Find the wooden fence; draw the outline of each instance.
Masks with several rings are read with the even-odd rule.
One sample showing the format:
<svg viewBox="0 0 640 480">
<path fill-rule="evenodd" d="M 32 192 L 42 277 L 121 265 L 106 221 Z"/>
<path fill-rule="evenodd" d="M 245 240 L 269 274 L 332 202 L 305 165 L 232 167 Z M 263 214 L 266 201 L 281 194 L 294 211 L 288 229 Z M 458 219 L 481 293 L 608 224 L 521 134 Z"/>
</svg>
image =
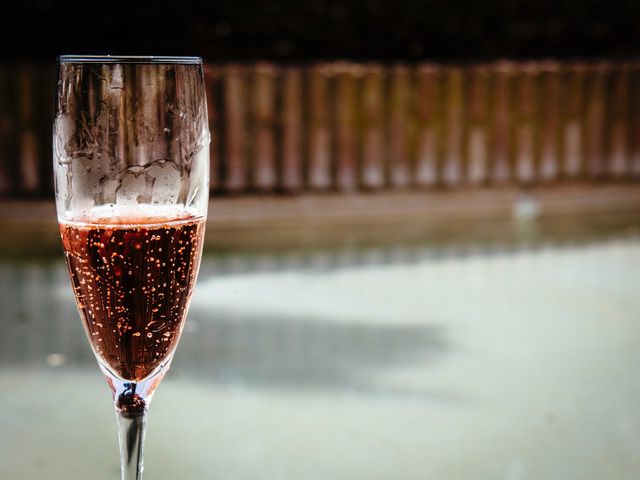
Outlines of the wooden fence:
<svg viewBox="0 0 640 480">
<path fill-rule="evenodd" d="M 264 63 L 245 65 L 206 65 L 206 75 L 211 133 L 211 184 L 213 193 L 385 190 L 511 184 L 525 185 L 570 180 L 602 181 L 640 179 L 640 62 L 534 62 L 520 63 L 503 61 L 489 64 L 457 65 L 391 65 L 338 63 L 286 66 Z M 51 67 L 22 66 L 0 68 L 0 196 L 41 197 L 51 195 L 51 126 L 56 75 Z"/>
</svg>

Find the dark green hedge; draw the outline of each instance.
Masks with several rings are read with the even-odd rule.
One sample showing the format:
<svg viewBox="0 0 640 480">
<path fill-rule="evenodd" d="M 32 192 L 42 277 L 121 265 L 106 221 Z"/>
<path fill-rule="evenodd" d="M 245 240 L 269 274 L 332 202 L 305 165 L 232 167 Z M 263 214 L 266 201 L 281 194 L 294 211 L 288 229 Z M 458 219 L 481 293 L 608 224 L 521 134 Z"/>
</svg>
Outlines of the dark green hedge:
<svg viewBox="0 0 640 480">
<path fill-rule="evenodd" d="M 213 60 L 235 60 L 263 58 L 281 60 L 328 59 L 427 59 L 446 60 L 488 59 L 500 57 L 547 57 L 634 55 L 640 50 L 640 0 L 541 0 L 359 0 L 347 1 L 325 0 L 260 0 L 193 1 L 183 0 L 146 2 L 124 1 L 96 2 L 88 0 L 81 1 L 27 0 L 16 5 L 6 1 L 0 9 L 1 37 L 5 59 L 50 58 L 60 53 L 128 53 L 199 54 Z"/>
</svg>

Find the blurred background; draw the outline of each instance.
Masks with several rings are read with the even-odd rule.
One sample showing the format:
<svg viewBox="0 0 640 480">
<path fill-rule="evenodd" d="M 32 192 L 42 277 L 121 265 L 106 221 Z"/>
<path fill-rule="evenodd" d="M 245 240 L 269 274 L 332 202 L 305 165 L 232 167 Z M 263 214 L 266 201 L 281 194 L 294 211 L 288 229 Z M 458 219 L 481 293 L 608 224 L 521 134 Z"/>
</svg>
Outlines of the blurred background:
<svg viewBox="0 0 640 480">
<path fill-rule="evenodd" d="M 114 2 L 97 7 L 87 2 L 43 0 L 1 5 L 0 118 L 0 479 L 117 479 L 119 466 L 111 400 L 82 329 L 61 255 L 52 191 L 51 129 L 56 82 L 55 57 L 60 54 L 203 55 L 211 132 L 211 201 L 203 262 L 187 325 L 173 365 L 151 407 L 145 471 L 148 478 L 309 479 L 635 479 L 640 475 L 639 369 L 640 255 L 640 3 L 628 1 L 358 1 Z"/>
</svg>

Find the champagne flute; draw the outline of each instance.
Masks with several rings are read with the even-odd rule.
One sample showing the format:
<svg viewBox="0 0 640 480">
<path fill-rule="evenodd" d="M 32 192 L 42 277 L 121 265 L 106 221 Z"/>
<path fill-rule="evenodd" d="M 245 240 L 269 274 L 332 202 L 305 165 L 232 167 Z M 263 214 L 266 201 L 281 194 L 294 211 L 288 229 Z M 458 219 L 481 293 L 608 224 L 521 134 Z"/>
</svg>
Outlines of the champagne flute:
<svg viewBox="0 0 640 480">
<path fill-rule="evenodd" d="M 200 262 L 208 200 L 209 136 L 202 61 L 199 57 L 64 56 L 58 58 L 59 73 L 54 133 L 54 171 L 57 213 L 64 252 L 80 316 L 95 356 L 112 392 L 118 425 L 122 480 L 142 479 L 142 457 L 147 412 L 152 395 L 169 368 L 183 327 Z"/>
</svg>

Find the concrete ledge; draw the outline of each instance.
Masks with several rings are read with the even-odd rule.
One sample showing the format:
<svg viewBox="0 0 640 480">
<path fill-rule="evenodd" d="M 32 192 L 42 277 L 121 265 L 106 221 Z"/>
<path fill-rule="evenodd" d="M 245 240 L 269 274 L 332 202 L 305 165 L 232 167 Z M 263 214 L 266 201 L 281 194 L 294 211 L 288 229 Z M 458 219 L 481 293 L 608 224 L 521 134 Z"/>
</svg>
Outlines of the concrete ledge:
<svg viewBox="0 0 640 480">
<path fill-rule="evenodd" d="M 205 248 L 210 249 L 261 249 L 306 248 L 398 242 L 444 242 L 454 239 L 502 238 L 506 235 L 537 235 L 541 229 L 572 232 L 577 224 L 583 224 L 592 230 L 623 227 L 628 223 L 636 226 L 640 217 L 640 185 L 570 185 L 541 187 L 526 191 L 515 188 L 498 188 L 470 190 L 357 194 L 334 194 L 287 196 L 265 196 L 213 198 L 210 205 Z M 50 201 L 12 201 L 0 201 L 0 249 L 4 255 L 60 253 L 54 204 Z"/>
</svg>

